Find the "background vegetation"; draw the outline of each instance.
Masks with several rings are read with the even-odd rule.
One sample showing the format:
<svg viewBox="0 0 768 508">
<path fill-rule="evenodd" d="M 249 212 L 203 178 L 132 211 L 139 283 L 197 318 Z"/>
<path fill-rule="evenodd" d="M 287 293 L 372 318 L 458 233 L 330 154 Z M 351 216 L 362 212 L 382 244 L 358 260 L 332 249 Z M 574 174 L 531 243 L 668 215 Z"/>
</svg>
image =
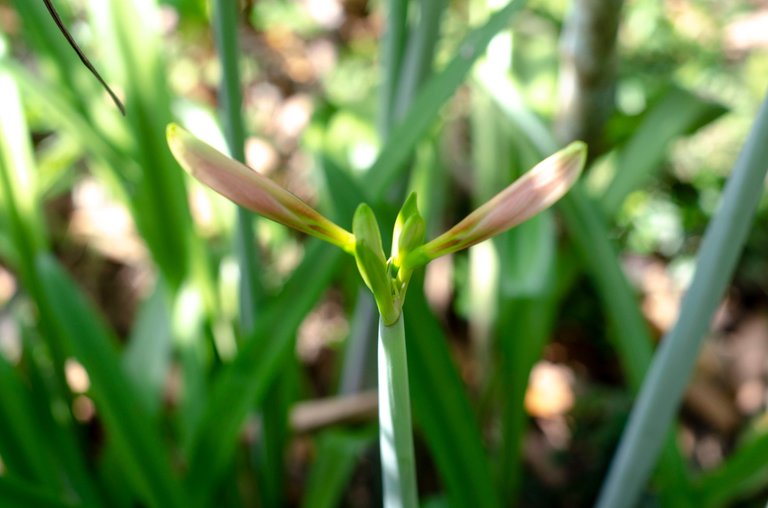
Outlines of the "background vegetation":
<svg viewBox="0 0 768 508">
<path fill-rule="evenodd" d="M 723 190 L 757 114 L 768 76 L 768 4 L 760 0 L 729 2 L 685 0 L 483 2 L 323 0 L 240 2 L 236 5 L 198 0 L 75 0 L 55 2 L 66 25 L 127 106 L 124 118 L 64 41 L 40 0 L 0 0 L 0 503 L 4 506 L 378 506 L 381 498 L 376 425 L 375 307 L 350 257 L 241 210 L 185 177 L 165 145 L 165 124 L 174 121 L 280 182 L 347 228 L 357 203 L 367 201 L 388 229 L 406 193 L 416 189 L 430 239 L 566 141 L 576 137 L 589 142 L 591 164 L 579 185 L 559 206 L 502 236 L 429 266 L 412 280 L 405 311 L 420 501 L 433 506 L 588 506 L 595 502 L 659 339 L 673 328 L 705 231 L 719 209 Z M 706 290 L 719 304 L 708 336 L 682 350 L 691 367 L 672 362 L 666 407 L 677 415 L 654 475 L 637 481 L 639 504 L 668 506 L 763 506 L 768 490 L 766 409 L 768 356 L 766 201 L 762 198 L 749 231 L 751 211 L 722 230 L 744 230 L 746 244 L 725 297 Z M 766 150 L 768 128 L 757 122 L 747 154 Z M 708 324 L 710 315 L 691 306 L 682 322 Z M 735 257 L 741 246 L 737 237 L 712 235 Z M 726 264 L 707 265 L 700 273 L 732 278 Z M 688 386 L 679 409 L 672 385 Z M 659 402 L 660 442 L 667 426 Z M 643 461 L 658 464 L 652 450 Z"/>
</svg>

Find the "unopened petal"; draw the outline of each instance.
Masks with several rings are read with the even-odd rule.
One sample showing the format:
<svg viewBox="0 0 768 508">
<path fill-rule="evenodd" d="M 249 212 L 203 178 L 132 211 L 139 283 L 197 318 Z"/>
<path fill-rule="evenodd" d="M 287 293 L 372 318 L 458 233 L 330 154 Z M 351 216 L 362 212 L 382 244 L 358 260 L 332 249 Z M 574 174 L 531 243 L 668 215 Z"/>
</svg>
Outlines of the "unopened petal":
<svg viewBox="0 0 768 508">
<path fill-rule="evenodd" d="M 228 157 L 196 138 L 187 131 L 176 124 L 170 124 L 167 129 L 167 138 L 172 153 L 183 168 L 202 183 L 239 205 L 277 222 L 334 244 L 349 252 L 354 250 L 354 238 L 351 233 L 333 223 L 292 193 L 248 167 Z"/>
<path fill-rule="evenodd" d="M 445 233 L 416 250 L 410 258 L 408 264 L 421 264 L 431 259 L 467 248 L 489 238 L 497 235 L 523 222 L 549 207 L 562 197 L 575 182 L 583 167 L 586 159 L 586 145 L 581 142 L 575 142 L 541 162 L 528 172 Z"/>
</svg>

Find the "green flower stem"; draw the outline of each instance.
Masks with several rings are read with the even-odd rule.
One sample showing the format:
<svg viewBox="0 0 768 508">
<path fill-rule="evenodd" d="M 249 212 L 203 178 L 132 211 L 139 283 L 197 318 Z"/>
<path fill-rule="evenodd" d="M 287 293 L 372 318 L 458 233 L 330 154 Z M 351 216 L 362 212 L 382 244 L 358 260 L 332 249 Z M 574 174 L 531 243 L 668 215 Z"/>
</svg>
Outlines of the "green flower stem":
<svg viewBox="0 0 768 508">
<path fill-rule="evenodd" d="M 406 508 L 417 507 L 417 488 L 413 445 L 406 348 L 402 313 L 393 325 L 385 325 L 383 320 L 379 319 L 378 350 L 378 379 L 381 465 L 384 493 L 384 508 L 402 507 Z"/>
</svg>

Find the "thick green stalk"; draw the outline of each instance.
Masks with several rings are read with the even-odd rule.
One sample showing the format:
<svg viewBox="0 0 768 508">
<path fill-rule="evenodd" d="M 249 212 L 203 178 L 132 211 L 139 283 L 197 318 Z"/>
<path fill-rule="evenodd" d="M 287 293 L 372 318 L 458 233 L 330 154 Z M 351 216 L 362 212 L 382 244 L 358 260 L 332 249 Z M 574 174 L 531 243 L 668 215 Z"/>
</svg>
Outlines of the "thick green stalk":
<svg viewBox="0 0 768 508">
<path fill-rule="evenodd" d="M 764 188 L 764 180 L 768 165 L 768 96 L 763 104 L 726 187 L 721 206 L 708 228 L 701 247 L 693 280 L 683 300 L 680 315 L 675 325 L 663 340 L 642 386 L 598 502 L 598 507 L 634 507 L 655 463 L 671 423 L 677 410 L 714 312 L 721 299 L 729 281 L 750 228 L 757 205 Z"/>
<path fill-rule="evenodd" d="M 403 507 L 408 508 L 418 506 L 417 488 L 412 433 L 411 414 L 406 350 L 402 312 L 393 325 L 385 325 L 382 319 L 379 320 L 378 349 L 379 412 L 380 432 L 380 448 L 385 508 Z"/>
</svg>

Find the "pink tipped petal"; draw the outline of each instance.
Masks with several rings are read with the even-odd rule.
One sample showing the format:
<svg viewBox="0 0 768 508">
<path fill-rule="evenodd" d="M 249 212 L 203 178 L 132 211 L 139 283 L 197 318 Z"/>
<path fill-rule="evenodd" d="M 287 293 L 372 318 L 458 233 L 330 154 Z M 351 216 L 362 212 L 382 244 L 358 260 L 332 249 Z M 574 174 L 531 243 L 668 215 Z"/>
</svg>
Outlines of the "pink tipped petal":
<svg viewBox="0 0 768 508">
<path fill-rule="evenodd" d="M 295 195 L 248 167 L 226 156 L 193 136 L 189 132 L 177 125 L 171 123 L 167 130 L 167 138 L 171 151 L 179 163 L 185 170 L 202 183 L 239 205 L 277 222 L 334 244 L 349 252 L 354 248 L 354 238 L 351 233 L 338 226 L 320 214 Z"/>
<path fill-rule="evenodd" d="M 499 234 L 523 222 L 552 205 L 564 195 L 575 182 L 584 165 L 586 157 L 586 145 L 581 142 L 575 142 L 541 162 L 528 172 L 464 219 L 448 231 L 423 246 L 422 254 L 431 259 L 467 248 L 491 237 Z"/>
</svg>

